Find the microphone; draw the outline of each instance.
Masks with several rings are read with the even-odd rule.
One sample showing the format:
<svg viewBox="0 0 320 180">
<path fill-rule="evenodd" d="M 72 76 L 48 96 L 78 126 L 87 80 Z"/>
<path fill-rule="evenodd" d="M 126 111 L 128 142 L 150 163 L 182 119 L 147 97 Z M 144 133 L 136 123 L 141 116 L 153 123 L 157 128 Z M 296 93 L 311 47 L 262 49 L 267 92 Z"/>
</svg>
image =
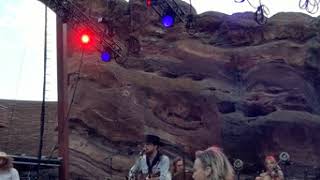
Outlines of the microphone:
<svg viewBox="0 0 320 180">
<path fill-rule="evenodd" d="M 145 153 L 145 149 L 143 149 L 139 152 L 139 156 L 141 156 Z"/>
</svg>

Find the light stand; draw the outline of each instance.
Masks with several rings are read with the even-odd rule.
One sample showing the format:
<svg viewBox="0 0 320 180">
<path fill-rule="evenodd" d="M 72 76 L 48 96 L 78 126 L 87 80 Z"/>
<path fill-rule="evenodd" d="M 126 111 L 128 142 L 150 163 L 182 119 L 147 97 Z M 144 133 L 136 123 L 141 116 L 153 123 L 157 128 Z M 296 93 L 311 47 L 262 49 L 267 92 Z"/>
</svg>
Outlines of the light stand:
<svg viewBox="0 0 320 180">
<path fill-rule="evenodd" d="M 284 173 L 283 171 L 284 180 L 286 179 L 287 171 L 287 166 L 290 165 L 290 155 L 286 152 L 281 152 L 279 155 L 279 161 L 283 166 L 284 164 Z"/>
<path fill-rule="evenodd" d="M 243 161 L 239 159 L 236 159 L 233 164 L 234 169 L 236 172 L 237 176 L 237 180 L 240 180 L 240 175 L 242 168 L 243 170 L 243 165 L 244 165 Z"/>
</svg>

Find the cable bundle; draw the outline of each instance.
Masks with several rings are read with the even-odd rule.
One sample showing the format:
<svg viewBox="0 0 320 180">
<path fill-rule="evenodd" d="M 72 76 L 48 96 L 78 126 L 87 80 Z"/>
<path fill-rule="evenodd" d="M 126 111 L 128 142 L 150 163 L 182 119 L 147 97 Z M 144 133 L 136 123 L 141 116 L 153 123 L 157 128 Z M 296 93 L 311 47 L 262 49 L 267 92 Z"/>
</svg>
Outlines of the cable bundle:
<svg viewBox="0 0 320 180">
<path fill-rule="evenodd" d="M 261 0 L 259 0 L 259 6 L 255 7 L 249 0 L 234 0 L 234 2 L 238 3 L 242 3 L 246 1 L 247 1 L 250 6 L 255 9 L 256 9 L 255 16 L 255 20 L 258 24 L 263 25 L 261 24 L 266 24 L 267 22 L 267 17 L 269 14 L 269 10 L 266 6 L 262 4 Z"/>
<path fill-rule="evenodd" d="M 317 13 L 319 9 L 320 1 L 320 0 L 300 0 L 299 3 L 299 7 L 302 9 L 306 10 L 308 13 L 313 14 Z"/>
</svg>

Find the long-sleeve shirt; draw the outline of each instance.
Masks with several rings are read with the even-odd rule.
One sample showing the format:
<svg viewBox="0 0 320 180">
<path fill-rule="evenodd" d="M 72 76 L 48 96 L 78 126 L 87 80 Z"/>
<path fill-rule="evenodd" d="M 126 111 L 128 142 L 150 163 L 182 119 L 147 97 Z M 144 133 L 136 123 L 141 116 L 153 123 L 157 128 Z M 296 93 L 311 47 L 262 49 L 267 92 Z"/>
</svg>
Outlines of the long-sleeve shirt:
<svg viewBox="0 0 320 180">
<path fill-rule="evenodd" d="M 161 155 L 160 158 L 160 159 L 152 168 L 152 174 L 155 174 L 160 173 L 160 175 L 159 180 L 171 180 L 171 175 L 169 171 L 170 163 L 170 162 L 169 158 L 165 155 Z M 144 175 L 147 175 L 148 173 L 148 168 L 146 155 L 144 155 L 140 157 L 131 168 L 129 172 L 129 178 L 134 177 L 136 174 L 141 173 Z"/>
</svg>

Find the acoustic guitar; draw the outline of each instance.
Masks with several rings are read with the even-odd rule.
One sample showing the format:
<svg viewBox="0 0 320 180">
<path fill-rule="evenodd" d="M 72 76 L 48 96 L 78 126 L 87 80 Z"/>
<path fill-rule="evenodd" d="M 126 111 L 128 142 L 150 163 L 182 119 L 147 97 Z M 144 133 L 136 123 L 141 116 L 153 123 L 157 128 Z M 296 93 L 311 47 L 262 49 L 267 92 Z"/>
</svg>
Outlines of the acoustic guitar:
<svg viewBox="0 0 320 180">
<path fill-rule="evenodd" d="M 149 177 L 150 178 L 158 178 L 158 180 L 160 176 L 160 172 L 153 174 L 148 175 L 150 174 L 146 174 L 138 173 L 134 176 L 130 178 L 128 177 L 125 179 L 130 180 L 145 180 Z"/>
</svg>

